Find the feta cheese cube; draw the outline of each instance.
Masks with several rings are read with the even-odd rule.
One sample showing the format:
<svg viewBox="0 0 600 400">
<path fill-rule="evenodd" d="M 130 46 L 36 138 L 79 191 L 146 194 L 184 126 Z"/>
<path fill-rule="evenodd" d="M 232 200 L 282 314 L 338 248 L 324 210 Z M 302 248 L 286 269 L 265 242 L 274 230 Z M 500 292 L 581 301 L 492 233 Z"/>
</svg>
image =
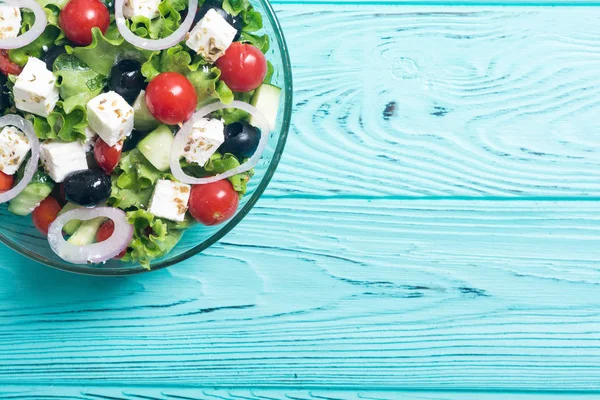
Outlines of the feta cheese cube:
<svg viewBox="0 0 600 400">
<path fill-rule="evenodd" d="M 149 205 L 148 211 L 157 217 L 179 222 L 184 221 L 185 215 L 188 208 L 188 203 L 191 191 L 191 186 L 186 184 L 179 183 L 168 180 L 158 180 L 155 187 L 154 192 Z"/>
<path fill-rule="evenodd" d="M 87 109 L 89 127 L 93 130 L 111 147 L 115 145 L 126 137 L 130 135 L 133 129 L 134 119 L 134 110 L 127 102 L 124 98 L 112 90 L 111 92 L 101 94 L 88 102 Z"/>
<path fill-rule="evenodd" d="M 214 62 L 221 57 L 232 43 L 235 37 L 237 30 L 232 26 L 218 13 L 214 9 L 210 9 L 189 34 L 187 38 L 186 44 L 198 54 L 202 55 L 204 59 L 210 62 Z"/>
<path fill-rule="evenodd" d="M 78 141 L 70 142 L 63 142 L 58 140 L 43 142 L 40 147 L 40 156 L 45 169 L 53 180 L 58 183 L 62 182 L 66 176 L 73 172 L 88 169 L 87 159 L 84 147 L 82 143 Z"/>
<path fill-rule="evenodd" d="M 28 139 L 23 132 L 14 127 L 6 126 L 0 133 L 0 171 L 7 175 L 14 175 L 17 171 L 23 162 L 27 153 L 32 149 Z"/>
<path fill-rule="evenodd" d="M 224 124 L 222 120 L 216 119 L 210 119 L 202 118 L 193 124 L 190 132 L 185 139 L 184 151 L 182 155 L 189 163 L 196 163 L 203 167 L 209 159 L 218 149 L 224 141 Z"/>
<path fill-rule="evenodd" d="M 28 61 L 20 75 L 18 76 L 13 89 L 14 98 L 16 107 L 20 110 L 41 116 L 46 117 L 53 111 L 56 104 L 59 99 L 59 90 L 55 85 L 56 79 L 55 75 L 46 68 L 46 64 L 42 61 L 34 57 L 29 57 Z"/>
<path fill-rule="evenodd" d="M 124 4 L 123 13 L 126 18 L 130 19 L 137 16 L 142 16 L 151 19 L 155 18 L 159 16 L 159 5 L 161 2 L 161 0 L 125 0 Z"/>
<path fill-rule="evenodd" d="M 86 136 L 86 139 L 82 141 L 82 143 L 86 152 L 89 152 L 92 148 L 97 136 L 96 132 L 91 129 L 92 128 L 86 127 L 84 132 Z"/>
<path fill-rule="evenodd" d="M 19 8 L 5 5 L 0 5 L 0 39 L 4 39 L 13 38 L 17 37 L 21 28 L 21 13 Z"/>
</svg>

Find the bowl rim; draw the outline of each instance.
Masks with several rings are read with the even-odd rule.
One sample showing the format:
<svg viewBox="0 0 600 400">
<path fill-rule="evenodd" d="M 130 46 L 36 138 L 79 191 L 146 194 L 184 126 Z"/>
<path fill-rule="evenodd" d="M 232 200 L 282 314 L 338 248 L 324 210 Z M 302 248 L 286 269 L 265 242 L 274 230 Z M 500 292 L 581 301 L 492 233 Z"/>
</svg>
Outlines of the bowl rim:
<svg viewBox="0 0 600 400">
<path fill-rule="evenodd" d="M 266 11 L 266 15 L 275 33 L 275 37 L 282 59 L 284 91 L 285 92 L 284 103 L 283 120 L 278 141 L 271 161 L 264 176 L 250 198 L 234 217 L 202 243 L 189 250 L 176 256 L 151 265 L 151 269 L 147 269 L 138 264 L 126 269 L 98 268 L 96 267 L 58 262 L 47 258 L 18 245 L 0 232 L 0 242 L 20 254 L 32 260 L 50 267 L 64 271 L 86 275 L 103 276 L 123 276 L 155 271 L 168 267 L 186 260 L 200 253 L 221 239 L 235 227 L 248 213 L 254 206 L 264 192 L 273 177 L 281 158 L 287 139 L 291 123 L 291 116 L 293 104 L 293 93 L 292 70 L 288 47 L 279 21 L 269 0 L 256 0 Z"/>
</svg>

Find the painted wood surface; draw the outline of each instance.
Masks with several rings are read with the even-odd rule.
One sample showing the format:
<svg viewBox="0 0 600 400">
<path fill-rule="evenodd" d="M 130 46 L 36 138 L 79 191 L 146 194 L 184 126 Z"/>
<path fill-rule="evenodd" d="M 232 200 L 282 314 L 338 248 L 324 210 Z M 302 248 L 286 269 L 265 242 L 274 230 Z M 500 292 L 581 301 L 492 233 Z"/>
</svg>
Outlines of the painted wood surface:
<svg viewBox="0 0 600 400">
<path fill-rule="evenodd" d="M 126 278 L 104 279 L 66 274 L 33 263 L 2 248 L 0 253 L 0 398 L 178 399 L 539 399 L 596 398 L 600 397 L 600 193 L 598 107 L 600 100 L 600 12 L 593 8 L 457 8 L 308 5 L 276 5 L 292 51 L 297 90 L 294 125 L 282 164 L 264 198 L 230 235 L 198 257 L 167 270 Z"/>
</svg>

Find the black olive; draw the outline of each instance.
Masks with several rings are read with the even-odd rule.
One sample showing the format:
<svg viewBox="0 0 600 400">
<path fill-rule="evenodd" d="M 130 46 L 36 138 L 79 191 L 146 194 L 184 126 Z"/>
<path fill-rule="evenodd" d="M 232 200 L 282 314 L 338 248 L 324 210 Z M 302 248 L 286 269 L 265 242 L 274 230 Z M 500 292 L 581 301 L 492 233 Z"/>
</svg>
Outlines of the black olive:
<svg viewBox="0 0 600 400">
<path fill-rule="evenodd" d="M 138 61 L 132 60 L 123 60 L 112 67 L 110 78 L 108 83 L 110 90 L 114 91 L 123 97 L 129 104 L 133 103 L 140 93 L 146 86 L 144 77 L 141 72 L 141 65 Z"/>
<path fill-rule="evenodd" d="M 210 9 L 213 9 L 219 14 L 232 26 L 237 30 L 236 36 L 234 37 L 234 41 L 238 40 L 240 36 L 243 27 L 242 20 L 240 16 L 233 16 L 225 11 L 222 7 L 222 1 L 216 0 L 206 0 L 201 7 L 198 8 L 192 25 L 192 29 L 201 20 Z"/>
<path fill-rule="evenodd" d="M 66 52 L 65 47 L 61 46 L 53 46 L 47 51 L 43 54 L 42 59 L 46 64 L 46 66 L 49 71 L 53 71 L 53 65 L 55 61 L 61 54 L 65 54 Z"/>
<path fill-rule="evenodd" d="M 2 112 L 7 108 L 11 107 L 11 104 L 9 94 L 10 90 L 9 92 L 7 85 L 7 78 L 4 74 L 0 74 L 0 112 Z"/>
<path fill-rule="evenodd" d="M 244 122 L 238 122 L 225 126 L 224 134 L 225 138 L 224 143 L 220 146 L 219 151 L 221 154 L 230 153 L 236 156 L 241 161 L 245 158 L 251 157 L 255 152 L 258 146 L 260 140 L 261 134 L 260 130 Z"/>
<path fill-rule="evenodd" d="M 129 137 L 127 137 L 123 145 L 123 147 L 122 151 L 125 152 L 135 149 L 137 145 L 147 134 L 147 132 L 139 132 L 141 131 L 134 130 Z"/>
<path fill-rule="evenodd" d="M 86 207 L 92 207 L 107 201 L 111 192 L 111 178 L 99 169 L 89 169 L 71 173 L 63 181 L 66 199 L 70 202 Z"/>
</svg>

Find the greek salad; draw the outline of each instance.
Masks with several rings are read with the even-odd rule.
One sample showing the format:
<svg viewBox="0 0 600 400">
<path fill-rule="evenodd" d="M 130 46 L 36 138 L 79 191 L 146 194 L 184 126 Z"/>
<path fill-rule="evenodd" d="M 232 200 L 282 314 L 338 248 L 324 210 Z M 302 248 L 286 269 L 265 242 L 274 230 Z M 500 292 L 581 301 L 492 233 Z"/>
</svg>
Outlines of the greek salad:
<svg viewBox="0 0 600 400">
<path fill-rule="evenodd" d="M 196 224 L 217 225 L 233 217 L 277 119 L 281 89 L 269 83 L 274 69 L 265 56 L 270 44 L 269 36 L 259 33 L 263 27 L 261 14 L 246 0 L 95 0 L 0 0 L 0 133 L 0 203 L 6 203 L 9 212 L 24 217 L 30 215 L 40 233 L 47 236 L 51 249 L 65 261 L 78 264 L 99 263 L 114 259 L 139 263 L 148 269 L 152 260 L 168 255 L 188 228 Z"/>
</svg>

